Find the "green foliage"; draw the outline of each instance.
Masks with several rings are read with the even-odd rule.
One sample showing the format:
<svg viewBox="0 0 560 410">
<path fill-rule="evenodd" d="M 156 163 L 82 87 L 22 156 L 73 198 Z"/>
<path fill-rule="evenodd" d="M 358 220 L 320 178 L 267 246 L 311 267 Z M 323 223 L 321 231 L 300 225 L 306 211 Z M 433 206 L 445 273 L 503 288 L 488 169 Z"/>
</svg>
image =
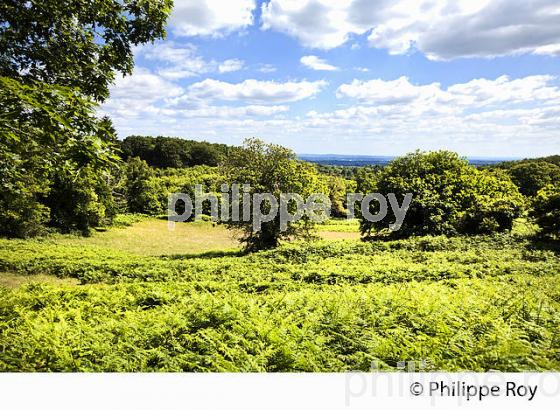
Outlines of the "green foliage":
<svg viewBox="0 0 560 410">
<path fill-rule="evenodd" d="M 544 161 L 533 161 L 531 162 L 521 162 L 510 167 L 507 171 L 511 177 L 514 183 L 518 186 L 521 193 L 527 196 L 535 196 L 537 192 L 548 185 L 560 185 L 560 166 Z"/>
<path fill-rule="evenodd" d="M 108 192 L 107 180 L 112 169 L 119 159 L 114 153 L 114 136 L 110 122 L 106 119 L 97 119 L 94 115 L 94 103 L 74 90 L 64 87 L 47 85 L 43 83 L 24 84 L 12 79 L 0 77 L 0 133 L 3 137 L 0 141 L 1 168 L 0 205 L 1 234 L 15 236 L 27 236 L 40 233 L 47 222 L 70 229 L 79 226 L 86 230 L 91 226 L 97 226 L 105 216 L 105 212 L 112 207 Z M 69 197 L 82 202 L 68 203 Z"/>
<path fill-rule="evenodd" d="M 156 215 L 161 214 L 161 205 L 158 196 L 158 187 L 154 179 L 154 171 L 150 168 L 146 162 L 134 156 L 127 161 L 126 166 L 124 188 L 128 211 L 132 213 L 142 213 Z"/>
<path fill-rule="evenodd" d="M 99 170 L 90 165 L 79 170 L 62 170 L 53 175 L 53 180 L 51 188 L 45 200 L 46 204 L 51 211 L 50 224 L 63 232 L 79 231 L 87 235 L 91 228 L 110 224 L 117 211 L 111 190 L 112 178 L 109 173 L 99 174 Z"/>
<path fill-rule="evenodd" d="M 146 220 L 148 217 L 143 214 L 137 214 L 121 213 L 114 216 L 112 226 L 115 227 L 127 227 L 131 226 L 136 223 Z"/>
<path fill-rule="evenodd" d="M 343 217 L 347 216 L 347 211 L 348 207 L 347 200 L 347 194 L 350 193 L 356 192 L 357 186 L 356 182 L 353 180 L 345 179 L 338 176 L 326 176 L 326 183 L 328 190 L 328 195 L 331 202 L 331 216 L 336 217 Z"/>
<path fill-rule="evenodd" d="M 159 168 L 179 168 L 190 167 L 200 165 L 216 166 L 235 148 L 222 144 L 215 144 L 178 138 L 162 137 L 130 136 L 122 141 L 121 145 L 122 155 L 124 159 L 134 157 L 138 157 L 145 161 L 151 166 Z"/>
<path fill-rule="evenodd" d="M 368 371 L 373 361 L 384 370 L 396 370 L 398 361 L 427 360 L 431 371 L 538 371 L 559 369 L 560 287 L 556 276 L 560 270 L 559 249 L 521 237 L 503 234 L 478 237 L 429 237 L 379 242 L 340 241 L 336 242 L 291 243 L 272 250 L 245 255 L 206 257 L 146 257 L 99 247 L 61 245 L 57 240 L 0 240 L 0 270 L 29 274 L 40 273 L 79 278 L 83 286 L 26 285 L 15 289 L 0 288 L 0 371 Z"/>
<path fill-rule="evenodd" d="M 320 164 L 316 164 L 318 171 L 323 174 L 333 176 L 338 176 L 346 179 L 353 180 L 355 179 L 357 174 L 364 168 L 374 168 L 378 169 L 382 167 L 376 165 L 363 167 L 359 166 L 341 166 Z"/>
<path fill-rule="evenodd" d="M 0 234 L 23 237 L 43 233 L 46 223 L 66 231 L 76 229 L 85 232 L 110 220 L 116 211 L 110 188 L 112 172 L 119 159 L 115 154 L 114 130 L 108 118 L 98 119 L 95 114 L 97 103 L 108 97 L 108 87 L 114 80 L 116 71 L 126 74 L 131 73 L 133 65 L 132 47 L 164 36 L 164 24 L 171 10 L 171 0 L 33 0 L 29 1 L 9 0 L 0 4 L 0 145 Z"/>
<path fill-rule="evenodd" d="M 543 235 L 549 235 L 558 238 L 560 237 L 560 190 L 559 186 L 548 185 L 539 191 L 533 201 L 533 207 L 530 214 L 535 220 L 537 224 L 540 228 Z"/>
<path fill-rule="evenodd" d="M 288 149 L 274 144 L 266 144 L 262 141 L 257 139 L 247 139 L 242 149 L 231 153 L 223 164 L 222 174 L 227 177 L 229 184 L 238 184 L 240 188 L 245 184 L 250 185 L 251 193 L 268 193 L 274 196 L 279 204 L 281 194 L 299 194 L 305 200 L 313 193 L 327 193 L 328 189 L 323 180 L 318 173 L 314 165 L 296 159 L 295 153 Z M 311 221 L 304 217 L 301 223 L 289 222 L 285 230 L 281 229 L 279 211 L 272 221 L 263 222 L 259 231 L 255 232 L 253 226 L 255 212 L 251 211 L 249 220 L 234 221 L 230 219 L 226 223 L 228 227 L 244 232 L 241 240 L 245 243 L 247 250 L 252 251 L 277 247 L 281 239 L 309 236 L 309 231 L 312 225 Z M 264 214 L 269 212 L 271 205 L 267 200 L 261 204 L 261 210 Z M 288 210 L 291 214 L 295 214 L 294 203 L 290 202 Z M 243 208 L 243 198 L 241 198 L 239 207 Z M 229 215 L 232 215 L 231 209 Z"/>
<path fill-rule="evenodd" d="M 219 196 L 220 186 L 224 181 L 225 177 L 221 173 L 217 167 L 199 165 L 193 167 L 178 169 L 164 169 L 156 170 L 155 175 L 151 181 L 151 185 L 156 187 L 158 197 L 160 213 L 167 214 L 168 200 L 169 195 L 175 193 L 183 193 L 189 195 L 194 202 L 195 194 L 195 186 L 200 184 L 203 193 L 211 193 Z M 209 203 L 203 202 L 203 212 L 205 216 L 210 214 Z M 182 209 L 175 210 L 181 214 Z"/>
<path fill-rule="evenodd" d="M 551 156 L 536 158 L 531 158 L 519 160 L 511 161 L 507 161 L 500 163 L 495 166 L 491 166 L 490 168 L 494 168 L 496 167 L 502 169 L 508 169 L 519 164 L 532 163 L 541 162 L 545 162 L 559 166 L 560 166 L 560 155 L 551 155 Z"/>
<path fill-rule="evenodd" d="M 413 235 L 468 234 L 499 232 L 511 229 L 515 218 L 520 217 L 524 202 L 516 187 L 503 172 L 480 171 L 454 153 L 445 151 L 424 153 L 416 152 L 395 160 L 381 171 L 379 175 L 375 173 L 367 174 L 358 179 L 358 188 L 362 193 L 378 192 L 386 196 L 392 192 L 401 204 L 406 193 L 412 193 L 412 201 L 402 227 L 394 235 L 405 237 Z M 379 222 L 371 222 L 361 218 L 361 232 L 367 236 L 386 228 L 395 221 L 388 217 Z M 373 213 L 377 212 L 378 205 L 374 200 L 371 209 Z"/>
<path fill-rule="evenodd" d="M 115 80 L 115 70 L 127 75 L 132 72 L 133 62 L 132 46 L 162 38 L 165 34 L 165 23 L 171 11 L 172 0 L 6 0 L 0 5 L 0 75 L 18 79 L 26 83 L 36 81 L 70 87 L 98 100 L 103 100 L 109 96 L 108 86 Z"/>
</svg>

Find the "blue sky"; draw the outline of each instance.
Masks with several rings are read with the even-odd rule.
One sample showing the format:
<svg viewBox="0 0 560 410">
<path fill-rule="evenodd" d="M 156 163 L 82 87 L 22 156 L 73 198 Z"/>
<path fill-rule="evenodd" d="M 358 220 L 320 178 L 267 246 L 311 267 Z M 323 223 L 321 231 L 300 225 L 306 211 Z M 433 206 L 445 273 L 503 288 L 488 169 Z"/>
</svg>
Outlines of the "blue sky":
<svg viewBox="0 0 560 410">
<path fill-rule="evenodd" d="M 451 149 L 468 156 L 526 157 L 560 153 L 560 9 L 556 0 L 392 0 L 264 0 L 176 0 L 166 40 L 135 48 L 136 67 L 133 75 L 117 79 L 111 97 L 101 110 L 112 117 L 121 138 L 130 135 L 164 135 L 235 144 L 254 136 L 292 148 L 299 153 L 398 155 L 415 150 Z"/>
</svg>

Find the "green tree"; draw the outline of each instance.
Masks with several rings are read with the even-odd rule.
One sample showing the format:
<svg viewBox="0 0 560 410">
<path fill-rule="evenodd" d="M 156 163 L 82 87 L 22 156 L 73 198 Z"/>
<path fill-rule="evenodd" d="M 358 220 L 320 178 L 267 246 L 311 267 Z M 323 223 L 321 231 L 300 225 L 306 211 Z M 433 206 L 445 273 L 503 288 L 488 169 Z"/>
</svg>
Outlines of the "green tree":
<svg viewBox="0 0 560 410">
<path fill-rule="evenodd" d="M 51 178 L 52 183 L 49 193 L 43 201 L 51 211 L 50 220 L 50 225 L 64 232 L 79 231 L 86 235 L 90 233 L 91 228 L 109 224 L 117 213 L 117 209 L 112 192 L 112 175 L 108 172 L 100 172 L 91 166 L 87 165 L 78 171 L 74 169 L 57 169 Z"/>
<path fill-rule="evenodd" d="M 533 201 L 533 206 L 530 212 L 530 216 L 532 216 L 537 224 L 541 229 L 541 234 L 545 236 L 560 237 L 560 189 L 558 185 L 548 185 L 539 191 Z"/>
<path fill-rule="evenodd" d="M 521 193 L 527 196 L 535 196 L 537 192 L 548 185 L 560 185 L 560 166 L 544 161 L 534 161 L 529 162 L 523 162 L 513 165 L 508 171 L 514 183 L 518 186 Z"/>
<path fill-rule="evenodd" d="M 115 72 L 130 74 L 133 68 L 132 46 L 152 41 L 164 36 L 166 22 L 172 7 L 172 0 L 2 0 L 0 7 L 0 75 L 21 80 L 26 83 L 31 80 L 75 88 L 99 101 L 103 100 L 109 96 L 109 86 L 115 78 Z"/>
<path fill-rule="evenodd" d="M 113 206 L 106 183 L 117 161 L 114 131 L 108 119 L 98 119 L 95 114 L 97 103 L 105 99 L 116 72 L 130 73 L 133 66 L 131 47 L 163 36 L 165 21 L 171 9 L 171 0 L 7 0 L 0 4 L 0 145 L 1 172 L 0 231 L 4 235 L 25 236 L 40 233 L 46 222 L 66 230 L 77 227 L 85 231 L 111 217 Z"/>
<path fill-rule="evenodd" d="M 499 171 L 480 171 L 475 168 L 475 173 L 466 188 L 472 191 L 471 195 L 466 197 L 465 205 L 467 209 L 461 217 L 458 232 L 466 234 L 487 234 L 511 230 L 515 219 L 521 216 L 525 207 L 525 201 L 518 189 L 506 173 Z"/>
<path fill-rule="evenodd" d="M 202 165 L 217 166 L 221 160 L 221 156 L 219 152 L 215 146 L 211 144 L 205 143 L 196 143 L 191 147 L 190 152 L 190 166 Z"/>
<path fill-rule="evenodd" d="M 24 236 L 37 234 L 44 230 L 43 225 L 59 212 L 50 208 L 64 203 L 70 198 L 93 198 L 93 196 L 67 196 L 70 180 L 78 186 L 89 185 L 98 186 L 97 196 L 106 189 L 100 186 L 99 179 L 107 176 L 119 159 L 114 152 L 112 128 L 106 119 L 98 120 L 94 114 L 95 104 L 73 89 L 41 83 L 25 85 L 16 80 L 0 77 L 0 154 L 2 160 L 0 168 L 0 209 L 1 231 L 3 235 Z M 56 193 L 51 192 L 55 185 L 65 192 L 60 201 L 54 200 Z M 69 226 L 80 224 L 67 218 L 56 218 L 52 220 L 57 227 L 62 219 L 69 221 Z M 87 182 L 88 177 L 96 179 Z M 78 204 L 73 204 L 78 207 L 87 207 Z"/>
<path fill-rule="evenodd" d="M 122 141 L 121 145 L 122 155 L 124 159 L 136 156 L 144 160 L 151 166 L 159 168 L 182 168 L 202 165 L 217 166 L 222 159 L 235 148 L 222 144 L 210 143 L 203 141 L 186 140 L 181 138 L 161 137 L 129 136 Z"/>
<path fill-rule="evenodd" d="M 222 167 L 222 173 L 228 180 L 229 184 L 249 184 L 251 188 L 250 193 L 271 193 L 279 204 L 280 195 L 290 193 L 299 194 L 305 199 L 313 193 L 328 193 L 327 187 L 312 164 L 297 160 L 294 152 L 279 145 L 267 144 L 257 139 L 247 139 L 244 144 L 243 149 L 234 151 L 225 161 Z M 230 220 L 226 223 L 228 227 L 242 232 L 242 240 L 245 244 L 247 250 L 252 251 L 276 247 L 284 239 L 303 237 L 310 237 L 312 223 L 308 218 L 304 218 L 299 223 L 289 222 L 286 230 L 282 230 L 278 212 L 272 221 L 263 223 L 259 232 L 253 229 L 254 211 L 251 215 L 247 220 L 234 221 Z M 263 213 L 268 213 L 271 205 L 267 202 L 263 202 L 261 209 Z M 290 202 L 288 209 L 291 214 L 295 214 L 294 203 Z M 243 208 L 243 199 L 241 198 L 240 207 Z"/>
<path fill-rule="evenodd" d="M 136 157 L 128 160 L 126 164 L 125 197 L 127 202 L 128 212 L 141 213 L 156 215 L 162 212 L 157 189 L 154 182 L 154 172 L 146 162 Z"/>
<path fill-rule="evenodd" d="M 347 217 L 347 194 L 356 191 L 356 181 L 345 179 L 339 176 L 327 175 L 329 176 L 325 176 L 328 189 L 329 200 L 331 201 L 331 216 L 338 217 Z"/>
<path fill-rule="evenodd" d="M 416 152 L 394 160 L 377 175 L 370 175 L 358 180 L 360 192 L 377 192 L 386 196 L 392 192 L 401 204 L 407 192 L 412 194 L 412 200 L 404 221 L 400 229 L 393 235 L 404 237 L 415 235 L 447 235 L 485 233 L 511 229 L 514 219 L 520 215 L 523 207 L 523 199 L 514 184 L 503 173 L 493 174 L 478 170 L 455 153 L 446 151 L 424 153 Z M 360 223 L 362 234 L 369 236 L 376 232 L 387 228 L 395 221 L 388 217 L 378 222 L 370 222 L 362 217 Z M 370 212 L 374 213 L 378 212 L 378 204 L 373 200 Z"/>
</svg>

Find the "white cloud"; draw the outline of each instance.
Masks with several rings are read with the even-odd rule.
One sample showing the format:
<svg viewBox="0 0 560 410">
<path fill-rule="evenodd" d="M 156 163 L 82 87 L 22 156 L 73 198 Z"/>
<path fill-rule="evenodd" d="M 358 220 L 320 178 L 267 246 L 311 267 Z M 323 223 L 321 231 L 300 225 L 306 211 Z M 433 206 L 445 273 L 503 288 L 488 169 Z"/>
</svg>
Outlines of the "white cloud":
<svg viewBox="0 0 560 410">
<path fill-rule="evenodd" d="M 425 85 L 413 85 L 406 76 L 395 80 L 387 81 L 378 79 L 366 81 L 354 80 L 348 84 L 343 84 L 337 89 L 336 94 L 338 98 L 346 97 L 355 99 L 366 104 L 389 105 L 399 105 L 406 104 L 441 110 L 448 108 L 467 107 L 474 109 L 489 105 L 504 104 L 535 103 L 543 104 L 552 103 L 560 103 L 560 88 L 549 84 L 556 78 L 546 75 L 536 75 L 512 80 L 505 76 L 501 76 L 494 80 L 482 79 L 475 79 L 465 83 L 452 85 L 444 90 L 438 82 Z"/>
<path fill-rule="evenodd" d="M 305 46 L 324 49 L 330 49 L 342 45 L 353 35 L 368 35 L 369 42 L 372 47 L 386 49 L 392 54 L 402 54 L 417 49 L 432 59 L 449 59 L 461 57 L 487 57 L 525 53 L 560 55 L 560 7 L 557 0 L 382 0 L 373 2 L 369 0 L 338 1 L 334 0 L 271 0 L 262 5 L 263 29 L 270 29 L 286 33 L 296 38 Z"/>
<path fill-rule="evenodd" d="M 543 46 L 537 47 L 535 51 L 535 54 L 543 55 L 547 55 L 560 56 L 560 43 L 558 44 L 554 44 Z"/>
<path fill-rule="evenodd" d="M 210 99 L 202 99 L 194 98 L 183 88 L 144 68 L 136 68 L 132 75 L 118 77 L 115 83 L 111 88 L 111 97 L 102 105 L 100 113 L 109 115 L 118 123 L 129 123 L 144 124 L 149 121 L 153 121 L 154 125 L 172 123 L 187 118 L 227 118 L 260 117 L 272 116 L 288 112 L 290 108 L 286 105 L 266 105 L 254 104 L 230 106 L 226 105 L 210 105 Z M 250 87 L 246 91 L 246 96 L 251 93 Z M 252 100 L 259 100 L 256 94 Z"/>
<path fill-rule="evenodd" d="M 235 101 L 243 101 L 259 103 L 281 103 L 297 101 L 312 97 L 318 93 L 326 86 L 326 82 L 322 81 L 314 81 L 286 82 L 282 83 L 273 81 L 261 81 L 250 79 L 235 84 L 211 79 L 206 80 L 192 84 L 188 89 L 188 98 L 192 98 L 205 101 L 212 100 Z"/>
<path fill-rule="evenodd" d="M 277 69 L 274 65 L 270 64 L 262 64 L 258 69 L 259 72 L 265 73 L 269 73 L 276 72 L 277 70 Z"/>
<path fill-rule="evenodd" d="M 304 56 L 300 59 L 301 64 L 313 70 L 320 71 L 335 71 L 339 69 L 334 66 L 329 64 L 324 60 L 316 56 L 312 55 Z"/>
<path fill-rule="evenodd" d="M 337 47 L 347 41 L 350 34 L 362 34 L 367 30 L 367 26 L 353 23 L 348 16 L 349 2 L 333 0 L 273 0 L 262 4 L 261 14 L 263 23 L 262 28 L 283 32 L 295 37 L 305 46 L 326 49 Z"/>
<path fill-rule="evenodd" d="M 248 105 L 246 106 L 235 107 L 227 106 L 210 106 L 189 110 L 177 110 L 176 112 L 177 116 L 184 118 L 234 118 L 244 116 L 269 116 L 289 111 L 289 107 L 285 105 L 264 106 L 262 105 Z"/>
<path fill-rule="evenodd" d="M 242 69 L 244 65 L 244 61 L 237 59 L 229 59 L 224 61 L 218 65 L 218 71 L 221 73 L 225 73 L 237 71 Z"/>
<path fill-rule="evenodd" d="M 405 104 L 420 100 L 424 101 L 436 98 L 441 92 L 440 84 L 436 83 L 427 85 L 417 86 L 410 83 L 407 77 L 400 77 L 398 80 L 386 81 L 380 79 L 367 81 L 354 80 L 349 84 L 343 84 L 337 88 L 336 95 L 338 98 L 347 97 L 353 98 L 365 103 L 386 105 Z"/>
<path fill-rule="evenodd" d="M 458 84 L 450 86 L 447 90 L 455 99 L 464 101 L 477 106 L 501 103 L 533 103 L 537 102 L 541 103 L 555 100 L 560 102 L 560 91 L 559 87 L 548 85 L 554 80 L 554 76 L 544 75 L 537 75 L 511 80 L 505 75 L 494 80 L 482 79 L 476 79 L 464 84 Z"/>
<path fill-rule="evenodd" d="M 556 77 L 539 75 L 513 79 L 503 76 L 493 79 L 481 78 L 444 87 L 438 83 L 416 84 L 405 77 L 390 80 L 350 81 L 337 89 L 338 109 L 319 111 L 316 107 L 305 114 L 290 110 L 288 103 L 314 97 L 327 84 L 323 82 L 283 82 L 248 80 L 237 84 L 208 79 L 183 88 L 146 69 L 137 69 L 132 76 L 118 79 L 110 98 L 103 106 L 101 113 L 110 115 L 121 136 L 137 134 L 192 136 L 233 144 L 240 143 L 245 137 L 255 135 L 306 152 L 318 151 L 347 153 L 398 154 L 415 149 L 452 149 L 468 155 L 542 155 L 560 151 L 560 84 Z"/>
<path fill-rule="evenodd" d="M 126 76 L 119 76 L 111 90 L 111 99 L 136 99 L 148 102 L 162 98 L 169 98 L 179 96 L 182 92 L 182 88 L 166 80 L 160 76 L 153 74 L 149 70 L 141 68 L 137 68 L 132 75 Z"/>
<path fill-rule="evenodd" d="M 155 63 L 158 74 L 169 80 L 178 80 L 203 74 L 214 72 L 224 73 L 236 71 L 242 69 L 244 65 L 244 61 L 239 59 L 230 59 L 219 62 L 215 60 L 206 60 L 198 54 L 198 50 L 196 46 L 190 43 L 180 44 L 170 41 L 136 47 L 135 52 L 135 56 L 141 56 Z"/>
<path fill-rule="evenodd" d="M 249 26 L 253 23 L 253 12 L 256 6 L 256 0 L 174 0 L 174 8 L 170 20 L 170 25 L 175 35 L 182 36 L 208 36 L 219 37 Z"/>
</svg>

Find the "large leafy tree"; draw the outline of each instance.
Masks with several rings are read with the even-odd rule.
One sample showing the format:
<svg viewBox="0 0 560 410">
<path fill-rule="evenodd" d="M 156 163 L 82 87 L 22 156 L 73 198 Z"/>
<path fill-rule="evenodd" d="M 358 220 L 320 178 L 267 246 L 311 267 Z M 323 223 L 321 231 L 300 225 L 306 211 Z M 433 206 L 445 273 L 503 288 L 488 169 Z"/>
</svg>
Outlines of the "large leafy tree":
<svg viewBox="0 0 560 410">
<path fill-rule="evenodd" d="M 294 152 L 284 147 L 273 144 L 267 144 L 258 139 L 247 139 L 244 144 L 243 149 L 233 151 L 222 165 L 222 172 L 228 180 L 229 184 L 250 185 L 250 194 L 257 194 L 268 193 L 273 195 L 279 204 L 281 195 L 290 193 L 297 194 L 306 199 L 312 194 L 317 193 L 328 194 L 328 188 L 318 173 L 314 165 L 297 160 Z M 276 247 L 281 240 L 302 237 L 309 237 L 312 221 L 304 217 L 300 222 L 287 222 L 287 229 L 282 229 L 279 213 L 270 221 L 263 222 L 260 230 L 255 231 L 253 221 L 256 215 L 253 208 L 249 219 L 234 221 L 230 218 L 226 223 L 228 227 L 242 232 L 242 240 L 245 244 L 247 250 L 252 251 Z M 260 209 L 264 213 L 268 213 L 271 205 L 263 202 Z M 288 210 L 291 215 L 295 213 L 295 204 L 290 201 Z M 243 209 L 244 204 L 242 196 L 239 203 L 239 208 Z M 229 215 L 233 214 L 230 207 Z"/>
<path fill-rule="evenodd" d="M 358 180 L 360 192 L 376 192 L 386 195 L 394 193 L 400 204 L 407 193 L 412 193 L 412 201 L 400 230 L 393 233 L 397 236 L 489 233 L 511 229 L 514 219 L 521 214 L 524 202 L 517 188 L 504 173 L 491 173 L 478 170 L 455 153 L 446 151 L 422 153 L 416 152 L 396 159 L 377 175 L 365 176 Z M 388 218 L 378 222 L 370 222 L 362 217 L 360 225 L 362 233 L 367 236 L 389 227 L 394 221 Z M 376 202 L 373 200 L 371 212 L 376 213 Z"/>
<path fill-rule="evenodd" d="M 60 227 L 66 226 L 81 229 L 97 224 L 110 213 L 104 213 L 110 208 L 108 195 L 103 199 L 104 179 L 109 177 L 110 170 L 118 161 L 111 142 L 113 131 L 109 121 L 94 117 L 95 104 L 74 89 L 42 83 L 22 84 L 17 80 L 0 77 L 0 203 L 0 230 L 3 235 L 26 236 L 40 233 L 44 223 L 52 220 L 53 224 Z M 81 219 L 79 223 L 71 218 Z"/>
<path fill-rule="evenodd" d="M 116 72 L 130 73 L 133 66 L 132 46 L 164 36 L 165 21 L 171 9 L 171 0 L 7 0 L 0 4 L 0 169 L 0 232 L 7 235 L 24 236 L 40 233 L 45 222 L 64 230 L 77 229 L 85 231 L 111 217 L 114 208 L 109 187 L 111 170 L 117 162 L 114 131 L 108 118 L 98 119 L 95 114 L 97 103 L 105 99 Z"/>
<path fill-rule="evenodd" d="M 162 37 L 165 33 L 165 24 L 172 6 L 172 0 L 2 0 L 0 7 L 0 75 L 19 79 L 23 81 L 33 80 L 80 89 L 82 93 L 101 101 L 109 96 L 109 86 L 114 79 L 117 71 L 128 75 L 133 69 L 132 47 Z"/>
</svg>

